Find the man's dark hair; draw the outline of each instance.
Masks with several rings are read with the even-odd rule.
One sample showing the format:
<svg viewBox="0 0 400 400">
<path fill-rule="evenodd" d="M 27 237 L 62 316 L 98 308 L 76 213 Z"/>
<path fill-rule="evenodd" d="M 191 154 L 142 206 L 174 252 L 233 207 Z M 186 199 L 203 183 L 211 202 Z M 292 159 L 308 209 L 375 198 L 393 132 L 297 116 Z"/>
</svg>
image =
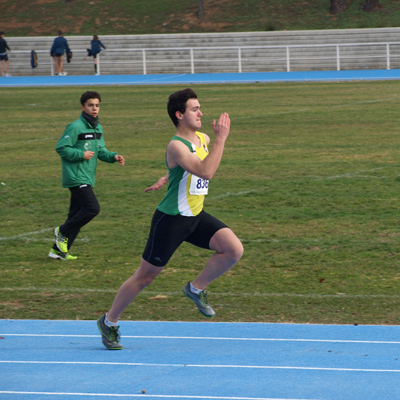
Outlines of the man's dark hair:
<svg viewBox="0 0 400 400">
<path fill-rule="evenodd" d="M 84 93 L 83 93 L 80 100 L 81 104 L 84 105 L 87 101 L 87 100 L 96 98 L 100 100 L 98 101 L 101 102 L 101 97 L 99 93 L 95 91 L 88 91 Z"/>
<path fill-rule="evenodd" d="M 176 116 L 177 111 L 184 113 L 186 109 L 186 104 L 189 99 L 197 99 L 196 93 L 192 89 L 188 88 L 183 90 L 175 92 L 169 96 L 167 107 L 168 113 L 171 119 L 175 126 L 178 126 L 179 121 Z"/>
<path fill-rule="evenodd" d="M 58 33 L 59 36 L 63 36 L 63 31 L 59 30 Z"/>
<path fill-rule="evenodd" d="M 5 34 L 4 33 L 3 31 L 0 31 L 0 36 Z"/>
</svg>

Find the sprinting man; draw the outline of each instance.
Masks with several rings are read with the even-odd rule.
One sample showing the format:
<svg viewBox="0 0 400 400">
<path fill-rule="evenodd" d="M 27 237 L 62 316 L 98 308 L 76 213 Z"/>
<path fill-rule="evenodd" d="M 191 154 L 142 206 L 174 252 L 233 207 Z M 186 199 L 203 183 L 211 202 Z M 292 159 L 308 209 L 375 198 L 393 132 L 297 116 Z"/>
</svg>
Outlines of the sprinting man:
<svg viewBox="0 0 400 400">
<path fill-rule="evenodd" d="M 103 134 L 103 129 L 99 121 L 99 114 L 101 98 L 99 92 L 89 91 L 82 94 L 80 101 L 82 112 L 80 118 L 67 126 L 56 146 L 57 153 L 61 156 L 62 166 L 62 183 L 64 188 L 68 188 L 71 194 L 69 212 L 66 221 L 60 226 L 54 229 L 56 241 L 49 253 L 49 257 L 64 260 L 74 260 L 78 257 L 69 254 L 70 249 L 83 226 L 92 220 L 100 211 L 100 206 L 93 190 L 98 159 L 110 163 L 118 162 L 123 167 L 125 163 L 124 157 L 106 149 Z"/>
<path fill-rule="evenodd" d="M 183 293 L 196 304 L 200 312 L 207 317 L 212 317 L 216 314 L 207 299 L 206 287 L 217 278 L 229 270 L 243 255 L 243 245 L 232 231 L 223 223 L 203 210 L 204 197 L 208 192 L 209 181 L 215 174 L 221 161 L 225 144 L 230 132 L 230 119 L 227 113 L 222 113 L 218 121 L 212 121 L 215 138 L 212 150 L 207 150 L 210 139 L 206 134 L 200 133 L 202 113 L 200 109 L 200 104 L 194 91 L 189 88 L 170 95 L 167 108 L 169 115 L 176 128 L 176 134 L 168 144 L 166 154 L 166 163 L 168 173 L 145 191 L 158 190 L 169 182 L 167 193 L 155 211 L 152 221 L 148 241 L 143 254 L 140 266 L 133 275 L 124 282 L 120 288 L 109 312 L 101 316 L 98 321 L 103 343 L 108 349 L 115 350 L 121 349 L 118 321 L 124 310 L 144 288 L 151 284 L 167 264 L 173 254 L 184 241 L 188 242 L 196 246 L 215 251 L 197 277 L 183 288 Z"/>
</svg>

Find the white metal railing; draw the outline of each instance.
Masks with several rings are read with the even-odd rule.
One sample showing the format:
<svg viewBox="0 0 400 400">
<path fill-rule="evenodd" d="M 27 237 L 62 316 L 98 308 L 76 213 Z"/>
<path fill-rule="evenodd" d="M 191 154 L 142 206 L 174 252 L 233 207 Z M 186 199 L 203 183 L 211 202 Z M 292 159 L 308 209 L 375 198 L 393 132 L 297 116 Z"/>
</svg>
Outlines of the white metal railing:
<svg viewBox="0 0 400 400">
<path fill-rule="evenodd" d="M 310 61 L 310 66 L 317 61 L 325 61 L 330 60 L 335 63 L 337 71 L 341 70 L 343 60 L 357 59 L 359 62 L 363 57 L 366 59 L 381 59 L 387 69 L 391 69 L 391 61 L 400 58 L 400 42 L 380 42 L 372 43 L 349 43 L 335 44 L 303 45 L 246 46 L 187 47 L 135 48 L 115 48 L 106 50 L 106 54 L 112 53 L 119 54 L 130 54 L 137 53 L 139 61 L 129 60 L 119 60 L 106 58 L 100 63 L 100 52 L 97 56 L 98 62 L 98 73 L 100 74 L 101 64 L 106 65 L 120 66 L 140 64 L 143 75 L 148 73 L 150 65 L 155 64 L 166 63 L 166 58 L 165 53 L 179 53 L 180 60 L 174 58 L 173 63 L 182 63 L 187 65 L 188 70 L 193 75 L 196 71 L 196 66 L 206 63 L 237 64 L 237 72 L 242 73 L 244 69 L 243 63 L 248 62 L 255 62 L 258 58 L 250 55 L 244 57 L 244 53 L 249 50 L 257 51 L 272 50 L 282 50 L 283 56 L 272 58 L 268 57 L 268 62 L 279 62 L 284 63 L 286 71 L 291 71 L 292 64 L 296 61 Z M 334 56 L 327 55 L 299 56 L 299 50 L 304 49 L 323 49 L 334 49 Z M 351 47 L 356 48 L 365 47 L 363 48 L 372 47 L 367 54 L 357 55 L 343 55 L 342 49 Z M 49 63 L 51 75 L 54 74 L 53 58 L 49 55 L 50 61 Z M 215 54 L 221 55 L 221 52 L 227 52 L 227 59 L 215 58 Z M 73 50 L 75 60 L 77 58 L 77 54 L 86 53 L 86 50 Z M 397 54 L 391 54 L 391 47 L 399 46 Z M 36 54 L 50 54 L 45 50 L 38 50 Z M 30 51 L 14 51 L 10 54 L 23 53 L 30 53 Z M 160 53 L 157 59 L 150 55 L 157 52 Z M 204 58 L 204 54 L 208 54 L 208 58 Z M 201 52 L 201 56 L 195 57 Z M 93 57 L 86 57 L 91 60 Z M 296 51 L 296 55 L 292 54 Z"/>
</svg>

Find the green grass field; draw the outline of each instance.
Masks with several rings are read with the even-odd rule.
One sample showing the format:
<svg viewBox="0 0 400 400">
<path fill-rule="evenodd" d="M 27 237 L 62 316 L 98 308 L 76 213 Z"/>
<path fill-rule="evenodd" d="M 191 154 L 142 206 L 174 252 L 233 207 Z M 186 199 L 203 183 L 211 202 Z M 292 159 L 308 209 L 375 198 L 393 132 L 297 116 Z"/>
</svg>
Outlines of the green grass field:
<svg viewBox="0 0 400 400">
<path fill-rule="evenodd" d="M 399 81 L 386 82 L 294 83 L 193 86 L 199 97 L 203 112 L 203 131 L 213 136 L 211 122 L 223 111 L 230 112 L 232 129 L 220 168 L 211 183 L 205 209 L 227 223 L 243 241 L 245 253 L 239 264 L 209 287 L 209 300 L 218 314 L 213 321 L 234 321 L 363 324 L 398 324 L 400 315 L 399 190 Z M 144 193 L 144 189 L 165 173 L 164 158 L 165 147 L 175 131 L 166 111 L 167 96 L 182 86 L 120 86 L 98 88 L 103 98 L 100 116 L 108 149 L 125 155 L 126 167 L 99 163 L 95 190 L 102 208 L 101 214 L 83 229 L 71 252 L 79 257 L 77 261 L 65 262 L 49 259 L 47 255 L 53 241 L 52 228 L 64 222 L 69 202 L 69 191 L 61 187 L 61 162 L 54 148 L 66 125 L 80 115 L 79 97 L 86 88 L 1 88 L 3 114 L 0 145 L 0 318 L 65 319 L 95 319 L 109 308 L 119 286 L 138 266 L 146 240 L 152 214 L 165 191 Z M 123 314 L 123 319 L 142 320 L 200 321 L 204 319 L 191 302 L 180 294 L 182 286 L 201 269 L 210 253 L 185 244 L 177 252 L 163 273 Z"/>
</svg>

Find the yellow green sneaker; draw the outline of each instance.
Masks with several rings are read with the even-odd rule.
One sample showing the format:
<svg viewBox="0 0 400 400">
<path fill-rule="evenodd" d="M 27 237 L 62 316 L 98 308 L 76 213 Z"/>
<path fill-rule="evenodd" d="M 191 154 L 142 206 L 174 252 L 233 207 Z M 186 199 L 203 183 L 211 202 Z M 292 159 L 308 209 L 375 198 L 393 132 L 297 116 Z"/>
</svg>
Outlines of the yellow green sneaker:
<svg viewBox="0 0 400 400">
<path fill-rule="evenodd" d="M 75 260 L 79 257 L 75 256 L 73 256 L 67 253 L 64 253 L 54 249 L 52 247 L 48 255 L 48 256 L 55 259 L 67 260 L 70 261 Z"/>
<path fill-rule="evenodd" d="M 54 229 L 54 233 L 56 240 L 56 244 L 59 250 L 62 252 L 67 254 L 68 252 L 68 238 L 64 236 L 60 233 L 59 227 L 58 227 Z"/>
</svg>

